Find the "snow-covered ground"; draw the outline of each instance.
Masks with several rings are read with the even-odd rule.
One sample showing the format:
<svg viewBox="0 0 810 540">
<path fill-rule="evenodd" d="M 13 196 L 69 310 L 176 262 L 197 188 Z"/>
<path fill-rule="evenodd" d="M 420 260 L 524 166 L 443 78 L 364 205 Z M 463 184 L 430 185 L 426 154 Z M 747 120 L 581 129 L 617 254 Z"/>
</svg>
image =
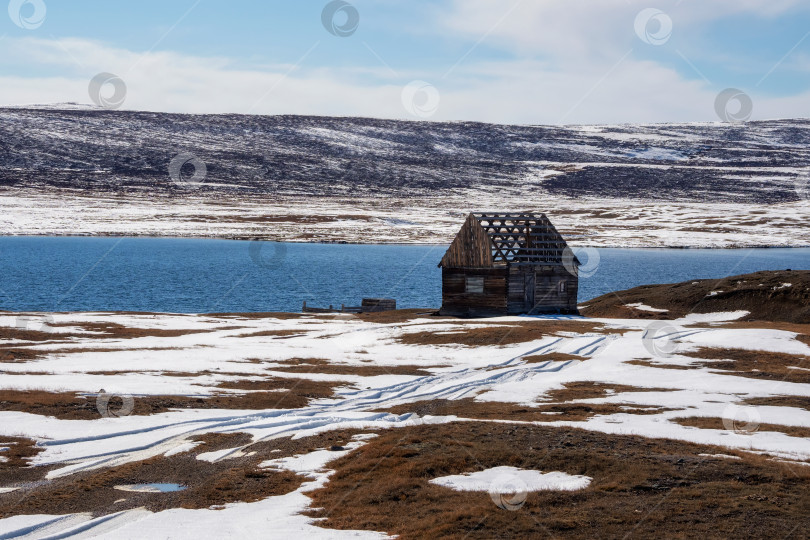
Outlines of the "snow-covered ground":
<svg viewBox="0 0 810 540">
<path fill-rule="evenodd" d="M 809 200 L 760 205 L 712 202 L 668 202 L 619 198 L 569 197 L 543 193 L 542 202 L 531 203 L 522 190 L 459 189 L 440 198 L 422 197 L 351 198 L 285 197 L 252 196 L 235 199 L 174 195 L 170 197 L 158 194 L 117 196 L 103 193 L 88 195 L 72 190 L 36 190 L 7 188 L 0 190 L 0 228 L 8 235 L 79 235 L 191 237 L 198 238 L 259 239 L 300 242 L 393 243 L 422 243 L 449 244 L 470 210 L 524 211 L 528 209 L 548 214 L 562 234 L 575 246 L 614 247 L 810 247 L 810 229 L 806 226 L 810 212 Z"/>
<path fill-rule="evenodd" d="M 509 317 L 468 322 L 422 316 L 391 323 L 368 322 L 352 316 L 269 317 L 92 313 L 31 315 L 30 326 L 42 315 L 45 324 L 28 327 L 53 334 L 50 341 L 26 342 L 13 338 L 0 341 L 0 347 L 21 347 L 43 354 L 26 362 L 0 363 L 0 389 L 79 392 L 94 400 L 101 392 L 140 399 L 161 395 L 208 395 L 243 392 L 219 388 L 221 382 L 283 378 L 337 382 L 335 398 L 314 400 L 301 409 L 237 410 L 179 409 L 149 416 L 100 417 L 94 420 L 61 420 L 26 412 L 0 411 L 0 436 L 34 438 L 44 450 L 33 459 L 34 465 L 52 465 L 48 480 L 193 449 L 192 437 L 214 433 L 248 433 L 254 443 L 289 436 L 299 438 L 341 429 L 383 430 L 456 421 L 456 416 L 420 416 L 414 413 L 394 414 L 378 411 L 428 400 L 457 400 L 537 406 L 549 393 L 571 383 L 591 382 L 633 388 L 575 402 L 618 405 L 617 412 L 592 416 L 582 421 L 542 421 L 542 426 L 576 427 L 599 432 L 679 440 L 725 447 L 798 463 L 810 462 L 810 439 L 764 430 L 706 429 L 681 425 L 672 420 L 685 417 L 729 418 L 731 423 L 756 419 L 756 423 L 810 428 L 810 410 L 784 406 L 746 406 L 743 400 L 779 396 L 810 396 L 810 384 L 749 378 L 704 367 L 673 370 L 671 366 L 690 366 L 696 359 L 683 354 L 704 347 L 754 350 L 810 357 L 810 347 L 789 330 L 737 328 L 722 323 L 746 316 L 745 312 L 691 316 L 673 321 L 587 320 L 604 326 L 584 331 L 575 318 Z M 0 521 L 0 537 L 91 534 L 127 539 L 167 533 L 169 524 L 184 537 L 225 536 L 264 526 L 280 534 L 335 535 L 379 537 L 373 534 L 321 530 L 299 513 L 309 507 L 306 493 L 328 482 L 328 462 L 361 446 L 368 437 L 360 437 L 340 451 L 321 451 L 269 461 L 262 466 L 304 474 L 309 480 L 292 493 L 252 503 L 231 503 L 223 510 L 169 510 L 157 513 L 137 509 L 105 516 L 16 516 Z M 421 332 L 452 334 L 490 328 L 526 327 L 536 328 L 536 337 L 521 342 L 483 346 L 403 344 L 400 337 Z M 114 324 L 129 328 L 198 331 L 170 337 L 104 337 L 97 325 Z M 314 366 L 311 373 L 281 371 L 289 359 L 323 359 L 328 366 L 354 366 L 357 374 L 330 374 Z M 370 366 L 392 369 L 418 365 L 430 375 L 362 374 L 362 368 Z M 547 480 L 572 485 L 528 470 L 525 482 L 547 490 Z M 197 458 L 217 461 L 240 455 L 244 445 Z M 17 314 L 0 314 L 0 327 L 15 328 Z M 636 407 L 661 407 L 660 412 L 633 414 Z M 570 323 L 571 330 L 543 330 Z M 550 360 L 526 362 L 548 354 Z M 463 478 L 450 482 L 461 487 Z"/>
</svg>

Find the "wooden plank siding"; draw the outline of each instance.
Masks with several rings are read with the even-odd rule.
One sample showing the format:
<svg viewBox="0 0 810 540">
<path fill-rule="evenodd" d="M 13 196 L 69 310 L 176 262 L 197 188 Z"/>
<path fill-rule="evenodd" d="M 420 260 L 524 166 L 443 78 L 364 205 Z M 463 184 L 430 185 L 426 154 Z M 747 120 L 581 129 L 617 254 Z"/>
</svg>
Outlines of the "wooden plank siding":
<svg viewBox="0 0 810 540">
<path fill-rule="evenodd" d="M 520 265 L 512 265 L 509 269 L 508 292 L 508 314 L 535 313 L 577 313 L 578 281 L 577 277 L 572 275 L 561 265 L 546 265 L 542 266 Z M 526 306 L 525 275 L 528 273 L 534 274 L 534 305 Z"/>
<path fill-rule="evenodd" d="M 470 269 L 442 268 L 442 307 L 439 314 L 457 316 L 474 316 L 507 315 L 507 268 L 483 269 Z M 484 283 L 484 293 L 467 293 L 466 288 L 467 277 L 483 277 Z"/>
<path fill-rule="evenodd" d="M 490 239 L 486 233 L 480 226 L 474 215 L 470 214 L 441 261 L 439 266 L 458 268 L 489 268 L 494 265 Z"/>
</svg>

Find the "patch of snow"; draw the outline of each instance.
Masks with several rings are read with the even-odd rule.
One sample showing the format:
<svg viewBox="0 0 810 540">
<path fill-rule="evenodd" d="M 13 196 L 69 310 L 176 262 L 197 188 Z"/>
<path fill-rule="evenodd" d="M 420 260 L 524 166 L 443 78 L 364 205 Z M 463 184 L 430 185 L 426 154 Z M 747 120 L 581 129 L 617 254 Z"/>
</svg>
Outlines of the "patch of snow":
<svg viewBox="0 0 810 540">
<path fill-rule="evenodd" d="M 738 320 L 750 314 L 750 311 L 738 310 L 739 311 L 710 313 L 704 314 L 692 313 L 682 318 L 674 321 L 679 324 L 694 324 L 716 322 L 728 322 Z"/>
<path fill-rule="evenodd" d="M 476 472 L 442 477 L 430 480 L 431 483 L 459 491 L 482 491 L 492 493 L 505 494 L 514 493 L 517 485 L 521 491 L 529 492 L 540 491 L 574 491 L 583 489 L 589 486 L 593 478 L 579 475 L 572 475 L 562 472 L 551 472 L 545 473 L 534 470 L 527 470 L 506 466 L 502 466 Z"/>
<path fill-rule="evenodd" d="M 165 458 L 166 457 L 170 457 L 174 455 L 191 451 L 203 443 L 200 441 L 189 441 L 179 445 L 163 454 Z"/>
<path fill-rule="evenodd" d="M 635 303 L 633 304 L 624 304 L 627 306 L 641 311 L 662 313 L 670 311 L 666 309 L 661 309 L 648 306 L 642 303 Z"/>
<path fill-rule="evenodd" d="M 737 456 L 730 455 L 724 454 L 709 454 L 701 453 L 697 455 L 700 457 L 716 458 L 725 459 L 740 460 L 741 458 Z"/>
<path fill-rule="evenodd" d="M 245 455 L 241 448 L 231 448 L 210 452 L 202 453 L 196 456 L 196 459 L 202 461 L 207 461 L 212 463 L 227 459 L 233 459 L 241 457 Z"/>
</svg>

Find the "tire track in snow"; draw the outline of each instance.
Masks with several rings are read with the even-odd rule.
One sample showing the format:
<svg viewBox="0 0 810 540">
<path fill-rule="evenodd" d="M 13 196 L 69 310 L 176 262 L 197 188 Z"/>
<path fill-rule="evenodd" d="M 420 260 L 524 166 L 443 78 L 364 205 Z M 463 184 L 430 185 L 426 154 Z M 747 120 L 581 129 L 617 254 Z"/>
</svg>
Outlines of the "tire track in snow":
<svg viewBox="0 0 810 540">
<path fill-rule="evenodd" d="M 461 370 L 422 377 L 385 387 L 343 392 L 339 399 L 321 400 L 301 409 L 271 410 L 171 422 L 134 430 L 122 431 L 93 436 L 42 442 L 41 447 L 77 447 L 70 450 L 81 455 L 61 460 L 45 461 L 39 463 L 67 465 L 48 474 L 48 478 L 55 478 L 103 467 L 112 467 L 161 455 L 179 446 L 195 435 L 202 435 L 213 432 L 250 432 L 254 438 L 252 443 L 232 450 L 237 452 L 256 442 L 292 435 L 322 431 L 330 426 L 339 429 L 348 425 L 386 428 L 402 426 L 422 422 L 409 413 L 401 415 L 368 412 L 369 409 L 387 408 L 398 404 L 433 399 L 459 399 L 498 384 L 522 381 L 543 373 L 559 372 L 572 364 L 571 360 L 559 362 L 548 361 L 541 364 L 524 364 L 523 357 L 554 352 L 572 338 L 559 338 L 499 363 L 491 364 L 484 368 L 466 368 Z M 601 349 L 609 340 L 604 336 L 583 335 L 572 339 L 587 341 L 576 351 L 582 351 L 583 357 Z M 102 452 L 93 449 L 98 443 L 121 440 L 121 447 Z M 153 439 L 144 441 L 144 435 L 154 434 Z M 126 438 L 133 438 L 133 442 L 127 443 Z M 218 459 L 228 458 L 226 454 Z"/>
</svg>

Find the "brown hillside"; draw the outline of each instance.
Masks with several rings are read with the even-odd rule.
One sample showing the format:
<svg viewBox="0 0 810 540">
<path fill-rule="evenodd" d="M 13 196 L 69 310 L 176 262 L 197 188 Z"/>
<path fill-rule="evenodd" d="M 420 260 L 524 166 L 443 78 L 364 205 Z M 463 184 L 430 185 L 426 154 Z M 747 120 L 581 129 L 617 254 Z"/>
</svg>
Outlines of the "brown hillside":
<svg viewBox="0 0 810 540">
<path fill-rule="evenodd" d="M 629 318 L 642 319 L 672 319 L 692 313 L 706 313 L 745 310 L 751 313 L 745 320 L 759 320 L 810 324 L 810 271 L 788 271 L 766 271 L 720 279 L 693 280 L 675 284 L 647 285 L 605 295 L 584 303 L 579 309 L 582 314 L 589 317 Z M 669 310 L 665 312 L 654 312 L 641 310 L 628 306 L 640 303 L 654 308 Z"/>
</svg>

